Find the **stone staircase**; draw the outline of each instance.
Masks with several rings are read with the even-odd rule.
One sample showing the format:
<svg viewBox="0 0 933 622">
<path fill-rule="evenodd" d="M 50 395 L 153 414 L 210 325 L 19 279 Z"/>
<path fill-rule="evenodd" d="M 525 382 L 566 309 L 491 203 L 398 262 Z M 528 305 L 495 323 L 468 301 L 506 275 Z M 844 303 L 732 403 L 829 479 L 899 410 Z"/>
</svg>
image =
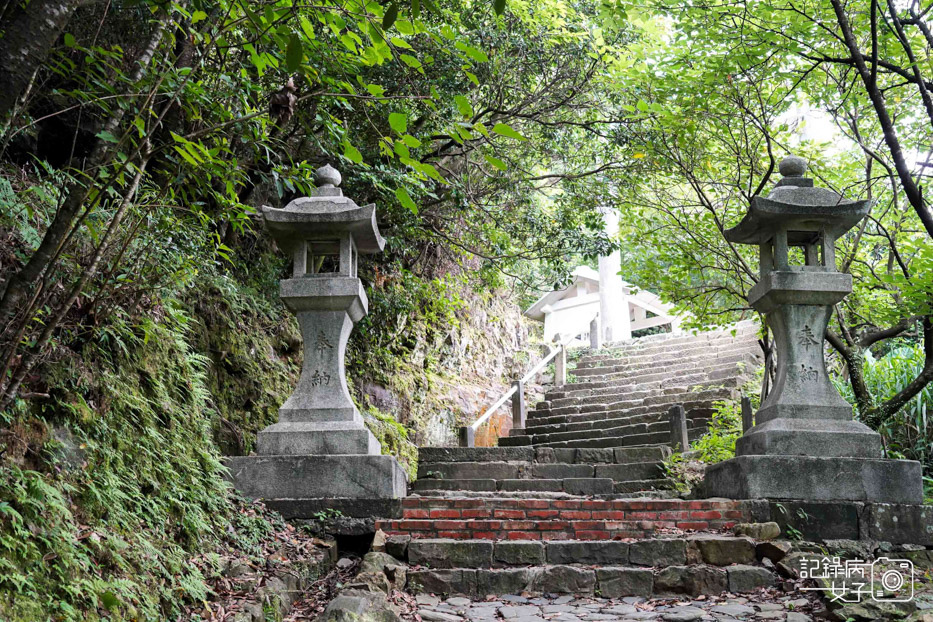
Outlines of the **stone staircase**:
<svg viewBox="0 0 933 622">
<path fill-rule="evenodd" d="M 659 335 L 628 342 L 582 358 L 574 373 L 578 381 L 548 391 L 543 402 L 527 415 L 526 427 L 500 439 L 498 448 L 424 448 L 420 449 L 418 478 L 410 490 L 422 495 L 440 495 L 461 492 L 489 494 L 532 495 L 540 493 L 575 495 L 617 495 L 639 493 L 657 496 L 671 487 L 660 465 L 671 453 L 671 430 L 667 412 L 676 403 L 685 407 L 689 439 L 694 440 L 705 432 L 716 401 L 737 397 L 738 389 L 760 360 L 756 323 L 745 322 L 730 330 L 678 336 Z"/>
<path fill-rule="evenodd" d="M 748 591 L 773 584 L 775 575 L 759 564 L 754 540 L 726 535 L 735 523 L 769 521 L 768 502 L 718 499 L 690 500 L 676 498 L 660 465 L 672 453 L 668 411 L 674 403 L 685 406 L 691 439 L 704 433 L 716 400 L 736 397 L 738 388 L 758 363 L 757 325 L 744 323 L 729 331 L 677 336 L 659 335 L 613 346 L 582 358 L 574 372 L 576 382 L 551 389 L 527 418 L 526 427 L 501 440 L 498 448 L 420 448 L 418 477 L 402 504 L 401 516 L 376 522 L 388 536 L 387 551 L 412 565 L 408 582 L 418 591 L 479 596 L 528 592 L 641 596 L 674 593 L 698 595 L 732 591 Z"/>
<path fill-rule="evenodd" d="M 495 540 L 548 540 L 602 541 L 632 538 L 650 538 L 662 532 L 681 533 L 688 530 L 716 532 L 729 529 L 738 522 L 754 522 L 769 516 L 767 502 L 718 499 L 698 500 L 606 497 L 599 498 L 576 495 L 551 495 L 517 496 L 495 495 L 481 496 L 460 494 L 455 496 L 433 497 L 410 497 L 403 499 L 402 518 L 381 520 L 378 527 L 391 536 L 406 536 L 410 539 Z"/>
<path fill-rule="evenodd" d="M 602 448 L 668 444 L 671 438 L 667 412 L 673 404 L 682 404 L 687 412 L 689 436 L 692 440 L 702 435 L 712 414 L 714 401 L 734 397 L 737 390 L 759 363 L 761 355 L 757 339 L 757 323 L 744 322 L 731 329 L 688 335 L 656 335 L 609 347 L 600 353 L 584 356 L 573 372 L 576 382 L 551 389 L 528 415 L 525 429 L 513 429 L 509 437 L 500 439 L 499 446 L 526 446 L 564 448 L 598 447 Z"/>
<path fill-rule="evenodd" d="M 447 491 L 479 493 L 509 493 L 516 496 L 544 493 L 587 496 L 623 494 L 663 487 L 666 482 L 662 475 L 661 464 L 671 453 L 669 446 L 653 446 L 581 449 L 537 447 L 463 448 L 422 448 L 419 452 L 419 476 L 411 490 L 422 495 L 440 495 Z"/>
</svg>

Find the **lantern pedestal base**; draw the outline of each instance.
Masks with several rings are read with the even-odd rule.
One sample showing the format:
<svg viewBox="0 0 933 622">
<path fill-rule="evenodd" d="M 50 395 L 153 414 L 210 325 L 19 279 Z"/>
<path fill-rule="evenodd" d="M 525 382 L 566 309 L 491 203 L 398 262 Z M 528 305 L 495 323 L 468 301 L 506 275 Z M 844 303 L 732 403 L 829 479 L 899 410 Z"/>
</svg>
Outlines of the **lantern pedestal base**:
<svg viewBox="0 0 933 622">
<path fill-rule="evenodd" d="M 381 455 L 380 444 L 371 432 L 362 425 L 351 428 L 345 422 L 296 423 L 279 423 L 268 426 L 257 435 L 256 452 L 261 455 L 327 455 L 360 454 Z"/>
<path fill-rule="evenodd" d="M 703 488 L 706 497 L 723 497 L 737 499 L 756 499 L 826 501 L 854 501 L 918 505 L 923 502 L 923 493 L 920 463 L 916 461 L 779 455 L 738 456 L 738 457 L 707 467 Z"/>
<path fill-rule="evenodd" d="M 736 441 L 736 456 L 768 455 L 836 457 L 847 458 L 880 459 L 882 455 L 882 443 L 880 435 L 858 421 L 778 418 L 756 425 Z"/>
<path fill-rule="evenodd" d="M 247 497 L 268 500 L 276 507 L 294 505 L 290 515 L 297 518 L 311 518 L 312 516 L 299 516 L 294 512 L 301 507 L 328 507 L 328 499 L 399 499 L 407 494 L 407 475 L 394 457 L 381 455 L 325 455 L 309 456 L 265 455 L 226 458 L 225 463 L 230 472 L 230 478 L 237 489 Z"/>
</svg>

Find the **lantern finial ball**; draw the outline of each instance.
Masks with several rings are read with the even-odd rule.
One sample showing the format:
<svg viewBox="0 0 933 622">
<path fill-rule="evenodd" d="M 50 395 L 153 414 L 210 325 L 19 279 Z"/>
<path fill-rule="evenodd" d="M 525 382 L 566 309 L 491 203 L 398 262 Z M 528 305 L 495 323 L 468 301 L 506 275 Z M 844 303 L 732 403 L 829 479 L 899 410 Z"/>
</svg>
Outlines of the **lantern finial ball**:
<svg viewBox="0 0 933 622">
<path fill-rule="evenodd" d="M 315 184 L 319 187 L 338 187 L 342 180 L 342 178 L 338 170 L 328 164 L 327 164 L 315 170 Z"/>
<path fill-rule="evenodd" d="M 807 160 L 801 157 L 792 155 L 787 155 L 779 164 L 779 170 L 782 176 L 787 177 L 803 177 L 807 169 Z"/>
</svg>

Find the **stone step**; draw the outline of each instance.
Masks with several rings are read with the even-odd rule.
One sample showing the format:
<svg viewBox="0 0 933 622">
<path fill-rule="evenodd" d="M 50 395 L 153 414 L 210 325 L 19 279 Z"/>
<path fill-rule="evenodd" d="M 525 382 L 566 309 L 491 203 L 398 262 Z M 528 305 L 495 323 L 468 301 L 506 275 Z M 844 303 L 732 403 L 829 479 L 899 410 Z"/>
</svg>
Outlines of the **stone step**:
<svg viewBox="0 0 933 622">
<path fill-rule="evenodd" d="M 758 340 L 757 333 L 746 333 L 738 333 L 734 338 L 730 336 L 716 336 L 712 338 L 687 340 L 679 342 L 672 339 L 664 340 L 654 343 L 643 343 L 626 347 L 605 349 L 596 354 L 585 353 L 578 358 L 578 363 L 588 366 L 602 364 L 618 360 L 625 360 L 648 356 L 663 356 L 670 353 L 687 352 L 698 348 L 715 349 L 737 345 L 743 345 L 747 346 L 756 345 Z"/>
<path fill-rule="evenodd" d="M 670 438 L 670 425 L 667 420 L 648 423 L 627 424 L 619 425 L 617 421 L 612 419 L 607 419 L 608 425 L 601 427 L 575 430 L 564 432 L 547 433 L 541 434 L 535 433 L 510 436 L 509 439 L 517 439 L 530 436 L 532 440 L 531 444 L 547 446 L 551 443 L 569 441 L 596 439 L 607 436 L 614 437 L 640 437 L 644 435 L 662 435 L 660 443 Z M 705 431 L 709 421 L 709 417 L 702 417 L 698 411 L 694 410 L 687 423 L 688 431 L 697 430 Z M 501 443 L 506 438 L 500 438 L 500 446 L 507 446 Z M 646 443 L 631 443 L 635 444 L 648 444 Z"/>
<path fill-rule="evenodd" d="M 619 408 L 617 404 L 602 404 L 602 409 L 588 412 L 554 415 L 538 411 L 533 415 L 529 414 L 525 429 L 542 429 L 551 426 L 572 426 L 606 420 L 615 420 L 631 423 L 649 423 L 666 419 L 670 408 L 677 404 L 682 405 L 687 412 L 700 410 L 709 411 L 713 409 L 715 402 L 730 399 L 731 395 L 730 389 L 716 392 L 707 392 L 691 395 L 689 399 L 682 399 L 642 405 Z M 562 431 L 556 428 L 551 431 Z"/>
<path fill-rule="evenodd" d="M 699 343 L 713 343 L 723 340 L 746 340 L 757 339 L 759 328 L 757 323 L 751 322 L 744 325 L 735 327 L 735 336 L 733 337 L 731 329 L 708 331 L 696 334 L 668 335 L 657 335 L 645 337 L 626 342 L 608 344 L 596 354 L 588 354 L 581 357 L 581 362 L 588 362 L 592 360 L 602 360 L 642 352 L 654 350 L 666 351 Z"/>
<path fill-rule="evenodd" d="M 676 379 L 682 380 L 691 379 L 690 382 L 701 382 L 708 379 L 716 379 L 722 376 L 723 372 L 733 374 L 746 368 L 750 371 L 759 364 L 758 360 L 748 354 L 730 360 L 718 361 L 710 365 L 698 368 L 693 365 L 658 366 L 655 371 L 650 371 L 633 375 L 629 375 L 622 372 L 606 372 L 586 376 L 580 381 L 572 384 L 584 384 L 589 381 L 607 381 L 616 386 L 627 386 L 635 388 L 647 388 L 653 384 Z"/>
<path fill-rule="evenodd" d="M 735 399 L 735 389 L 727 387 L 717 387 L 713 389 L 704 388 L 693 391 L 672 393 L 672 395 L 680 395 L 682 399 L 670 400 L 652 399 L 652 404 L 648 405 L 638 401 L 629 402 L 625 400 L 625 394 L 589 398 L 599 407 L 588 407 L 585 412 L 574 412 L 557 414 L 547 409 L 536 409 L 528 412 L 528 420 L 537 423 L 549 423 L 558 422 L 562 417 L 578 421 L 598 419 L 600 413 L 612 411 L 620 416 L 629 416 L 642 414 L 650 412 L 665 412 L 673 404 L 681 404 L 699 401 L 712 401 L 728 399 Z M 583 416 L 589 414 L 589 418 Z"/>
<path fill-rule="evenodd" d="M 568 498 L 564 499 L 530 498 L 514 499 L 510 498 L 432 497 L 406 497 L 402 502 L 403 518 L 378 521 L 377 526 L 389 535 L 406 535 L 415 538 L 567 540 L 610 540 L 614 538 L 636 538 L 653 537 L 661 530 L 728 530 L 737 522 L 752 522 L 768 511 L 767 502 L 725 500 L 631 499 Z"/>
<path fill-rule="evenodd" d="M 698 373 L 675 375 L 666 375 L 662 372 L 657 379 L 634 384 L 627 382 L 621 382 L 611 378 L 603 378 L 572 383 L 559 387 L 561 389 L 546 393 L 546 399 L 550 401 L 559 397 L 599 395 L 598 390 L 610 388 L 610 392 L 636 392 L 644 390 L 663 389 L 678 387 L 706 386 L 711 388 L 717 386 L 730 386 L 725 381 L 729 379 L 733 379 L 732 387 L 742 384 L 734 381 L 735 379 L 751 373 L 755 365 L 733 364 L 728 364 L 705 373 Z"/>
<path fill-rule="evenodd" d="M 730 527 L 726 522 L 759 522 L 770 518 L 769 502 L 757 500 L 704 499 L 699 500 L 630 498 L 599 498 L 545 495 L 537 497 L 514 497 L 510 494 L 464 494 L 440 497 L 418 495 L 406 497 L 400 501 L 405 518 L 491 518 L 492 514 L 471 516 L 465 510 L 479 510 L 508 509 L 525 511 L 525 515 L 513 515 L 513 518 L 559 518 L 557 514 L 548 515 L 527 514 L 527 512 L 544 510 L 555 511 L 573 510 L 587 512 L 581 519 L 638 519 L 651 521 L 677 519 L 694 521 L 700 518 L 700 512 L 709 520 L 723 520 L 723 523 L 709 523 L 708 528 L 721 529 Z M 423 514 L 425 510 L 432 512 L 439 510 L 454 511 L 443 515 Z M 611 515 L 592 514 L 592 512 L 617 512 Z M 419 515 L 404 512 L 419 510 Z"/>
<path fill-rule="evenodd" d="M 667 394 L 671 392 L 679 392 L 688 391 L 689 387 L 679 387 L 674 391 L 667 389 L 654 388 L 640 391 L 627 391 L 623 392 L 615 391 L 610 387 L 605 390 L 595 391 L 584 394 L 577 394 L 566 397 L 556 397 L 537 402 L 533 410 L 541 410 L 587 403 L 590 398 L 602 395 L 619 395 L 621 400 L 624 396 L 631 399 L 641 399 L 654 396 Z M 563 393 L 564 386 L 559 389 L 554 389 L 548 393 Z"/>
<path fill-rule="evenodd" d="M 581 359 L 586 361 L 593 360 L 598 360 L 602 357 L 610 358 L 635 354 L 639 352 L 648 352 L 660 350 L 673 350 L 690 347 L 697 344 L 713 344 L 728 341 L 740 341 L 757 339 L 758 326 L 736 330 L 734 337 L 731 331 L 711 331 L 690 335 L 669 335 L 662 339 L 643 338 L 623 343 L 610 344 L 597 352 L 583 354 Z"/>
<path fill-rule="evenodd" d="M 615 427 L 626 425 L 655 423 L 663 420 L 667 420 L 669 407 L 661 410 L 646 407 L 619 411 L 605 411 L 575 415 L 565 415 L 550 417 L 540 417 L 527 423 L 523 433 L 539 434 L 609 427 Z M 713 402 L 685 405 L 688 417 L 694 412 L 696 416 L 709 417 L 708 413 L 713 411 Z"/>
<path fill-rule="evenodd" d="M 604 410 L 621 410 L 643 406 L 657 406 L 662 407 L 677 403 L 705 400 L 728 399 L 733 397 L 733 389 L 725 386 L 706 389 L 692 390 L 686 388 L 679 391 L 667 391 L 655 390 L 646 396 L 642 391 L 636 395 L 623 391 L 615 393 L 604 393 L 584 398 L 564 398 L 546 403 L 546 406 L 528 411 L 528 418 L 568 414 L 579 414 Z"/>
<path fill-rule="evenodd" d="M 580 597 L 597 595 L 603 598 L 644 597 L 679 597 L 753 592 L 775 585 L 775 575 L 768 569 L 756 564 L 737 564 L 727 567 L 693 564 L 655 569 L 641 567 L 603 566 L 592 568 L 568 565 L 537 565 L 520 567 L 468 569 L 464 568 L 434 570 L 421 568 L 409 570 L 407 577 L 409 590 L 415 593 L 445 594 L 481 598 L 498 595 L 523 594 L 572 594 Z M 690 607 L 686 617 L 664 617 L 670 619 L 697 620 Z M 621 620 L 630 618 L 625 617 L 587 618 Z M 499 556 L 504 556 L 509 549 L 503 548 Z M 540 620 L 540 616 L 532 616 L 528 620 Z M 521 552 L 531 553 L 531 549 L 525 549 Z"/>
<path fill-rule="evenodd" d="M 407 562 L 413 566 L 424 566 L 434 569 L 469 568 L 500 568 L 532 564 L 629 566 L 662 568 L 698 563 L 721 567 L 736 564 L 756 564 L 756 541 L 750 538 L 708 533 L 680 537 L 640 539 L 634 542 L 602 541 L 592 539 L 506 540 L 434 538 L 413 538 L 407 545 Z"/>
<path fill-rule="evenodd" d="M 673 367 L 683 367 L 687 365 L 702 367 L 730 360 L 738 360 L 746 356 L 756 357 L 760 356 L 760 347 L 756 344 L 752 347 L 747 344 L 736 344 L 730 346 L 707 349 L 698 348 L 693 351 L 661 354 L 649 356 L 619 359 L 586 366 L 579 365 L 572 370 L 573 375 L 578 378 L 609 373 L 615 373 L 635 376 L 646 371 L 660 367 L 668 368 Z"/>
<path fill-rule="evenodd" d="M 574 383 L 578 384 L 593 381 L 607 380 L 612 382 L 616 386 L 649 386 L 660 379 L 668 379 L 676 377 L 680 372 L 695 376 L 712 373 L 726 364 L 734 364 L 745 359 L 744 355 L 733 360 L 716 361 L 706 365 L 692 364 L 681 365 L 677 364 L 665 365 L 660 364 L 634 374 L 614 370 L 613 368 L 599 369 L 590 374 L 577 376 Z"/>
<path fill-rule="evenodd" d="M 661 477 L 654 477 L 656 478 L 638 480 L 624 481 L 615 481 L 613 488 L 615 494 L 638 494 L 653 491 L 664 491 L 671 490 L 675 487 L 672 479 Z M 663 470 L 659 467 L 656 474 L 660 474 Z"/>
<path fill-rule="evenodd" d="M 534 491 L 563 492 L 573 495 L 582 495 L 586 496 L 610 494 L 614 492 L 614 483 L 612 479 L 606 478 L 591 477 L 538 479 L 504 479 L 484 478 L 442 479 L 428 478 L 415 480 L 410 489 L 416 492 L 431 490 L 485 491 L 489 492 L 502 491 Z"/>
<path fill-rule="evenodd" d="M 517 447 L 508 448 L 504 447 L 418 447 L 420 465 L 436 462 L 468 462 L 491 461 L 510 462 L 508 461 L 529 462 L 535 460 L 535 450 L 531 448 Z"/>
<path fill-rule="evenodd" d="M 596 353 L 586 353 L 581 356 L 579 362 L 588 364 L 641 355 L 658 354 L 681 351 L 700 346 L 705 347 L 714 347 L 722 344 L 751 342 L 757 339 L 757 332 L 740 331 L 734 336 L 726 334 L 707 334 L 703 336 L 680 338 L 676 337 L 653 341 L 640 340 L 620 346 L 611 346 L 602 349 Z"/>
<path fill-rule="evenodd" d="M 638 433 L 649 431 L 654 427 L 659 430 L 668 429 L 657 427 L 668 424 L 667 412 L 663 413 L 645 414 L 618 418 L 609 413 L 600 413 L 607 416 L 598 419 L 594 418 L 583 421 L 575 421 L 571 423 L 553 424 L 542 426 L 530 426 L 513 434 L 516 436 L 520 434 L 524 435 L 541 436 L 559 434 L 570 434 L 610 430 L 626 427 L 632 428 L 632 433 Z M 687 411 L 688 427 L 692 425 L 706 425 L 715 411 L 711 404 L 691 405 Z"/>
<path fill-rule="evenodd" d="M 489 462 L 438 462 L 419 465 L 418 481 L 435 480 L 449 481 L 454 480 L 558 480 L 592 478 L 604 478 L 619 482 L 626 482 L 650 479 L 660 474 L 660 460 L 655 461 L 614 464 L 544 463 L 531 462 L 525 463 Z"/>
<path fill-rule="evenodd" d="M 556 448 L 572 448 L 576 449 L 587 448 L 611 448 L 634 447 L 658 445 L 670 446 L 670 432 L 657 433 L 634 434 L 625 436 L 610 436 L 560 441 L 549 441 L 540 443 L 534 443 L 535 447 Z M 501 437 L 498 442 L 503 446 L 531 446 L 533 442 L 531 436 L 518 436 L 516 437 Z M 691 442 L 700 438 L 706 432 L 706 427 L 688 428 L 688 437 Z"/>
<path fill-rule="evenodd" d="M 690 365 L 699 368 L 707 367 L 730 359 L 734 360 L 746 356 L 757 358 L 761 356 L 757 345 L 753 348 L 746 345 L 742 345 L 710 351 L 701 351 L 693 353 L 671 353 L 646 357 L 641 360 L 619 359 L 585 367 L 576 366 L 571 371 L 576 378 L 584 378 L 590 376 L 611 373 L 619 374 L 623 377 L 634 376 L 660 368 L 665 369 Z"/>
<path fill-rule="evenodd" d="M 563 414 L 556 409 L 584 406 L 589 406 L 595 403 L 622 406 L 625 402 L 634 405 L 645 403 L 661 403 L 673 400 L 708 399 L 704 394 L 727 397 L 731 397 L 733 387 L 715 385 L 710 387 L 699 386 L 691 387 L 684 386 L 680 387 L 656 388 L 638 391 L 617 390 L 600 390 L 588 395 L 577 395 L 544 401 L 536 404 L 534 409 L 529 411 L 529 416 L 533 416 L 538 413 L 545 414 Z M 595 410 L 588 408 L 579 412 Z"/>
<path fill-rule="evenodd" d="M 580 495 L 573 495 L 562 492 L 536 491 L 470 491 L 448 490 L 424 490 L 420 491 L 413 491 L 411 495 L 426 498 L 457 498 L 465 496 L 475 499 L 498 498 L 521 499 L 580 499 Z M 586 499 L 646 500 L 651 499 L 679 499 L 683 497 L 674 490 L 664 488 L 651 490 L 637 490 L 633 492 L 627 492 L 587 496 Z M 380 516 L 392 516 L 392 514 L 380 514 Z"/>
<path fill-rule="evenodd" d="M 654 446 L 656 447 L 637 447 L 606 449 L 568 449 L 534 448 L 535 455 L 538 462 L 553 462 L 599 464 L 626 464 L 638 462 L 655 462 L 662 461 L 670 456 L 671 450 L 667 447 Z"/>
<path fill-rule="evenodd" d="M 590 388 L 590 383 L 571 383 L 549 391 L 545 401 L 552 402 L 557 399 L 570 397 L 584 399 L 595 396 L 610 394 L 625 394 L 630 395 L 634 398 L 660 394 L 671 394 L 689 391 L 698 391 L 723 387 L 732 388 L 740 386 L 744 381 L 743 376 L 737 375 L 730 378 L 720 379 L 714 381 L 704 380 L 697 382 L 681 382 L 679 377 L 673 379 L 669 383 L 653 384 L 642 388 L 620 387 L 611 383 L 595 383 L 602 385 Z"/>
<path fill-rule="evenodd" d="M 561 510 L 585 510 L 591 514 L 585 515 L 585 519 L 620 519 L 625 517 L 619 512 L 629 512 L 629 518 L 658 519 L 662 512 L 666 521 L 671 512 L 679 512 L 678 517 L 685 519 L 694 518 L 691 512 L 719 512 L 719 520 L 730 520 L 749 516 L 761 510 L 755 502 L 735 502 L 723 499 L 690 501 L 679 498 L 629 497 L 614 494 L 605 496 L 583 497 L 558 493 L 534 492 L 498 493 L 453 492 L 442 495 L 417 494 L 401 499 L 402 512 L 399 516 L 403 519 L 448 519 L 452 518 L 477 519 L 507 518 L 518 519 L 559 519 Z M 512 510 L 509 514 L 496 513 L 497 510 Z"/>
<path fill-rule="evenodd" d="M 687 412 L 699 410 L 712 410 L 715 402 L 723 398 L 718 398 L 714 400 L 698 401 L 681 401 L 655 406 L 644 406 L 560 415 L 537 415 L 526 422 L 526 429 L 532 429 L 544 426 L 593 422 L 607 420 L 616 420 L 622 423 L 650 423 L 667 419 L 668 411 L 673 404 L 681 404 Z"/>
<path fill-rule="evenodd" d="M 624 464 L 638 462 L 662 461 L 670 455 L 670 449 L 662 447 L 640 447 L 609 449 L 568 449 L 558 450 L 546 448 L 520 447 L 481 447 L 471 448 L 449 447 L 421 447 L 419 451 L 419 465 L 427 465 L 432 463 L 471 462 L 491 461 L 528 463 L 533 462 L 546 463 L 585 464 Z"/>
</svg>

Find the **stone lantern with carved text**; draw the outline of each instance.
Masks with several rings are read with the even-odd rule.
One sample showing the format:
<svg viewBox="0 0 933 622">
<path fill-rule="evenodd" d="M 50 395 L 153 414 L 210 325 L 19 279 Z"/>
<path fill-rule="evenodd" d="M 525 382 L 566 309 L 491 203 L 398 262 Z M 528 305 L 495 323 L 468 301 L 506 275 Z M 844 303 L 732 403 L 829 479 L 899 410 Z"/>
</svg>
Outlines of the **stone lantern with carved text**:
<svg viewBox="0 0 933 622">
<path fill-rule="evenodd" d="M 357 271 L 359 255 L 380 252 L 385 244 L 376 222 L 374 205 L 359 206 L 340 191 L 341 176 L 336 169 L 326 165 L 316 171 L 317 188 L 307 197 L 297 198 L 281 209 L 262 207 L 264 224 L 279 245 L 292 259 L 292 277 L 280 281 L 280 296 L 288 309 L 297 316 L 303 340 L 303 363 L 296 389 L 279 409 L 279 421 L 258 433 L 257 455 L 228 460 L 236 487 L 249 496 L 261 498 L 287 516 L 307 516 L 326 508 L 340 509 L 345 515 L 352 515 L 359 499 L 390 499 L 404 496 L 407 484 L 405 474 L 393 456 L 382 456 L 380 444 L 368 429 L 351 398 L 346 381 L 345 366 L 346 346 L 354 324 L 367 314 L 368 301 Z"/>
<path fill-rule="evenodd" d="M 755 197 L 741 223 L 724 233 L 730 242 L 757 245 L 760 250 L 760 281 L 747 293 L 750 306 L 766 316 L 768 328 L 773 332 L 777 354 L 776 380 L 756 415 L 755 425 L 736 441 L 736 458 L 708 467 L 705 490 L 710 496 L 921 503 L 922 499 L 921 471 L 919 462 L 882 459 L 881 436 L 853 418 L 852 408 L 838 393 L 827 375 L 823 347 L 824 335 L 833 309 L 852 289 L 852 276 L 836 270 L 835 241 L 867 216 L 872 202 L 847 200 L 830 189 L 814 187 L 813 180 L 805 177 L 806 161 L 792 155 L 780 163 L 781 180 L 767 197 Z"/>
</svg>

